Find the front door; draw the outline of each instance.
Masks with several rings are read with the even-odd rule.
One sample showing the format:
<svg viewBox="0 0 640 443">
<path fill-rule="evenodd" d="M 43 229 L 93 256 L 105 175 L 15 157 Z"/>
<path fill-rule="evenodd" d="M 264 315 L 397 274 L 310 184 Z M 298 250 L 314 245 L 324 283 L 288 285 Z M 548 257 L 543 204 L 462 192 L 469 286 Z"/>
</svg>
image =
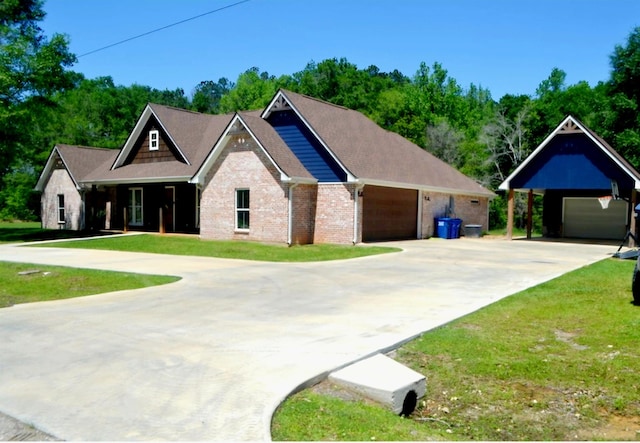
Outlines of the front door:
<svg viewBox="0 0 640 443">
<path fill-rule="evenodd" d="M 175 232 L 175 186 L 165 186 L 165 192 L 163 208 L 163 218 L 162 222 L 164 227 L 164 232 Z"/>
</svg>

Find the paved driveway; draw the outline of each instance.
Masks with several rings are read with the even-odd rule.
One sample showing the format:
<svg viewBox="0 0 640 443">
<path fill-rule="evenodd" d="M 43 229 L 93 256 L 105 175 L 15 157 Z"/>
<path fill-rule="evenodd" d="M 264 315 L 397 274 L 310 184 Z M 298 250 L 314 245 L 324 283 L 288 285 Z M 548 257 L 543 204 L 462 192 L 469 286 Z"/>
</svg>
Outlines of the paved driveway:
<svg viewBox="0 0 640 443">
<path fill-rule="evenodd" d="M 281 400 L 307 380 L 445 323 L 513 293 L 610 255 L 616 248 L 612 246 L 476 239 L 432 240 L 389 243 L 406 249 L 401 253 L 337 262 L 301 264 L 282 264 L 116 252 L 0 246 L 0 260 L 179 275 L 184 279 L 172 285 L 59 301 L 20 305 L 0 310 L 0 410 L 65 440 L 268 440 L 271 415 Z"/>
</svg>

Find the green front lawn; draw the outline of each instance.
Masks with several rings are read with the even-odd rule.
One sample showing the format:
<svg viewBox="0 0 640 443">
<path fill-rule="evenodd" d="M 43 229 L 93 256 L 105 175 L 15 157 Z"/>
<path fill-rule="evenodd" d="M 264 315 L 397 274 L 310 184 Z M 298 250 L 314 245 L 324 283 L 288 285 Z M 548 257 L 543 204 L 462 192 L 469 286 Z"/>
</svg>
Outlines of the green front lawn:
<svg viewBox="0 0 640 443">
<path fill-rule="evenodd" d="M 410 418 L 402 418 L 364 399 L 344 400 L 344 392 L 325 382 L 317 387 L 297 394 L 285 402 L 275 415 L 272 430 L 274 440 L 614 440 L 638 440 L 640 436 L 640 360 L 640 307 L 632 305 L 631 280 L 634 262 L 609 259 L 578 270 L 510 297 L 428 333 L 398 350 L 397 359 L 427 377 L 427 394 Z"/>
<path fill-rule="evenodd" d="M 43 229 L 40 222 L 23 222 L 19 221 L 13 222 L 6 222 L 0 222 L 0 244 L 5 243 L 15 243 L 75 238 L 97 235 L 102 235 L 99 233 L 89 233 L 80 231 Z"/>
<path fill-rule="evenodd" d="M 373 246 L 350 246 L 323 244 L 303 245 L 293 246 L 266 244 L 254 242 L 232 241 L 214 241 L 202 240 L 195 236 L 181 236 L 146 234 L 140 234 L 56 243 L 54 247 L 67 248 L 99 249 L 179 255 L 242 259 L 248 260 L 282 262 L 303 262 L 348 259 L 366 256 L 401 251 L 397 248 Z"/>
<path fill-rule="evenodd" d="M 14 304 L 63 299 L 129 289 L 135 289 L 165 284 L 177 281 L 179 277 L 127 273 L 30 264 L 4 262 L 0 262 L 0 308 L 11 306 Z"/>
</svg>

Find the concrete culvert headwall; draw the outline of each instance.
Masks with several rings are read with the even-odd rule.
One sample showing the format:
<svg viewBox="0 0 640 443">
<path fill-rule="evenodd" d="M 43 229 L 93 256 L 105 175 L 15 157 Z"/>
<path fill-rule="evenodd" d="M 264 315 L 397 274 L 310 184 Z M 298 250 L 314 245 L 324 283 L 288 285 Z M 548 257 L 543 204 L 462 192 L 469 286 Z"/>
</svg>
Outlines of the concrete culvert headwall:
<svg viewBox="0 0 640 443">
<path fill-rule="evenodd" d="M 358 392 L 367 397 L 390 407 L 396 414 L 408 416 L 415 410 L 418 399 L 424 396 L 426 392 L 426 380 L 424 376 L 382 354 L 377 354 L 371 357 L 348 366 L 329 375 L 329 379 L 336 383 Z"/>
</svg>

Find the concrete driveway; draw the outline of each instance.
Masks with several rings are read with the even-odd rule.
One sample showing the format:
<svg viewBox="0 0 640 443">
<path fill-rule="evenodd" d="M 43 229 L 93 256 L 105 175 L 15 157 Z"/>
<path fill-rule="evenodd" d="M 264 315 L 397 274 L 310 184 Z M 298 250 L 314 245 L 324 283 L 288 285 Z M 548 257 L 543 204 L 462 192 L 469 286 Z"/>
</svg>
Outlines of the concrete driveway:
<svg viewBox="0 0 640 443">
<path fill-rule="evenodd" d="M 0 246 L 0 260 L 73 266 L 183 276 L 181 281 L 165 286 L 59 301 L 20 305 L 0 310 L 0 411 L 65 440 L 270 440 L 270 419 L 276 407 L 292 390 L 312 378 L 383 349 L 389 349 L 411 337 L 460 317 L 513 293 L 611 255 L 617 248 L 613 246 L 462 238 L 455 240 L 434 239 L 387 244 L 404 248 L 405 252 L 345 261 L 301 264 L 283 264 L 117 252 Z"/>
</svg>

